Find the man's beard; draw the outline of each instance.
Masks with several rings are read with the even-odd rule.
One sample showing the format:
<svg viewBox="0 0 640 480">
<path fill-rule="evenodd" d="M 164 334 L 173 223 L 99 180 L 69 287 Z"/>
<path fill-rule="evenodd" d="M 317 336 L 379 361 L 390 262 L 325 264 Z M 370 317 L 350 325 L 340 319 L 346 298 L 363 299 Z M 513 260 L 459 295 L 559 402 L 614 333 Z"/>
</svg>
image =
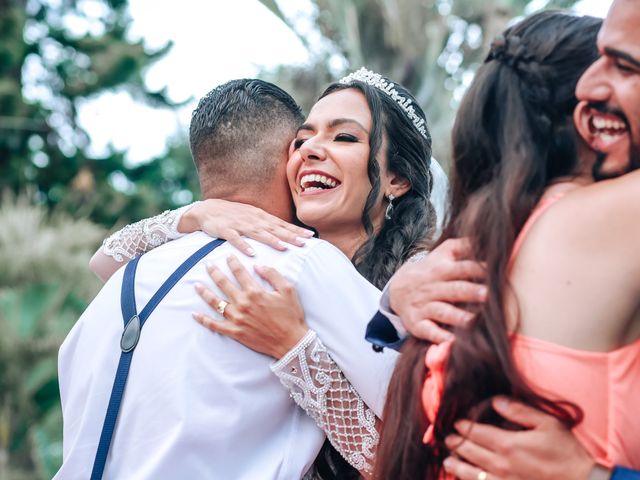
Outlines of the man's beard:
<svg viewBox="0 0 640 480">
<path fill-rule="evenodd" d="M 625 168 L 621 171 L 607 172 L 603 172 L 602 168 L 607 156 L 603 153 L 597 152 L 596 162 L 593 167 L 592 172 L 593 178 L 597 181 L 613 178 L 620 176 L 640 168 L 640 143 L 631 143 L 629 151 L 629 160 Z"/>
<path fill-rule="evenodd" d="M 629 160 L 626 166 L 621 171 L 603 172 L 602 168 L 607 156 L 601 152 L 597 152 L 596 161 L 592 169 L 592 173 L 594 180 L 598 181 L 618 177 L 634 170 L 640 168 L 640 144 L 631 139 L 629 151 Z M 627 132 L 631 137 L 631 125 L 623 111 L 621 109 L 611 106 L 605 102 L 589 102 L 589 108 L 596 110 L 604 114 L 612 114 L 618 117 L 625 124 Z"/>
</svg>

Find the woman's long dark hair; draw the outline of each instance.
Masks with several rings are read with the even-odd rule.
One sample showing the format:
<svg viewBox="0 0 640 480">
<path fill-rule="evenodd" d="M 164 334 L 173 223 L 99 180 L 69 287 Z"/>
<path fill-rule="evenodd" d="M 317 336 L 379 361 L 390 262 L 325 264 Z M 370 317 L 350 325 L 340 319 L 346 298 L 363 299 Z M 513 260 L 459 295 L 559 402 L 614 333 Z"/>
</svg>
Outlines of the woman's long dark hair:
<svg viewBox="0 0 640 480">
<path fill-rule="evenodd" d="M 369 136 L 370 152 L 368 163 L 368 174 L 372 187 L 365 204 L 362 216 L 362 223 L 368 238 L 358 249 L 352 259 L 357 269 L 367 280 L 378 288 L 382 288 L 399 267 L 412 255 L 425 248 L 434 232 L 436 220 L 435 211 L 430 199 L 433 182 L 430 170 L 431 154 L 431 136 L 428 129 L 425 115 L 410 92 L 397 83 L 392 84 L 398 93 L 411 101 L 415 112 L 425 122 L 426 138 L 419 132 L 399 104 L 388 95 L 377 88 L 360 81 L 354 81 L 347 84 L 333 83 L 321 94 L 322 98 L 336 91 L 350 88 L 360 90 L 366 98 L 372 117 L 372 129 Z M 393 212 L 390 219 L 386 219 L 379 231 L 375 231 L 370 215 L 371 211 L 376 205 L 380 191 L 380 166 L 377 159 L 381 151 L 383 134 L 386 141 L 386 146 L 387 170 L 410 182 L 411 186 L 409 191 L 393 201 Z"/>
<path fill-rule="evenodd" d="M 475 258 L 486 262 L 489 299 L 479 308 L 473 327 L 454 329 L 455 337 L 446 366 L 444 392 L 441 405 L 434 422 L 435 435 L 433 444 L 423 445 L 422 440 L 428 421 L 423 412 L 420 395 L 426 372 L 424 357 L 429 344 L 415 339 L 408 341 L 397 365 L 388 392 L 381 443 L 378 451 L 375 476 L 381 479 L 438 478 L 444 458 L 450 454 L 443 439 L 454 431 L 453 422 L 464 417 L 508 427 L 490 407 L 490 398 L 498 394 L 508 395 L 552 414 L 571 427 L 581 421 L 581 411 L 574 405 L 545 398 L 535 393 L 526 383 L 516 368 L 512 357 L 504 307 L 508 292 L 508 263 L 516 237 L 547 187 L 554 179 L 575 173 L 578 166 L 572 112 L 577 103 L 574 92 L 578 78 L 597 57 L 596 38 L 602 20 L 556 12 L 544 12 L 530 16 L 507 30 L 495 40 L 485 64 L 480 67 L 458 110 L 452 136 L 453 148 L 452 202 L 449 222 L 441 239 L 467 237 L 472 241 Z"/>
<path fill-rule="evenodd" d="M 368 237 L 355 253 L 352 261 L 358 270 L 367 280 L 378 288 L 382 288 L 396 271 L 409 257 L 422 250 L 428 245 L 435 229 L 436 217 L 434 208 L 430 201 L 433 179 L 430 171 L 431 153 L 431 136 L 427 127 L 425 115 L 413 96 L 401 85 L 394 83 L 394 87 L 399 94 L 412 101 L 415 113 L 424 120 L 426 139 L 417 129 L 395 100 L 376 88 L 360 81 L 355 81 L 347 84 L 333 83 L 321 94 L 322 98 L 336 91 L 351 88 L 361 91 L 366 98 L 372 117 L 372 127 L 369 138 L 370 152 L 368 163 L 368 174 L 372 187 L 365 204 L 362 216 L 362 222 Z M 386 141 L 387 170 L 411 182 L 411 188 L 407 193 L 394 200 L 391 218 L 385 220 L 379 231 L 375 231 L 369 214 L 378 201 L 380 190 L 380 166 L 377 158 L 381 150 L 383 135 Z M 360 478 L 358 472 L 343 459 L 327 440 L 314 465 L 316 477 L 324 479 L 339 479 Z"/>
</svg>

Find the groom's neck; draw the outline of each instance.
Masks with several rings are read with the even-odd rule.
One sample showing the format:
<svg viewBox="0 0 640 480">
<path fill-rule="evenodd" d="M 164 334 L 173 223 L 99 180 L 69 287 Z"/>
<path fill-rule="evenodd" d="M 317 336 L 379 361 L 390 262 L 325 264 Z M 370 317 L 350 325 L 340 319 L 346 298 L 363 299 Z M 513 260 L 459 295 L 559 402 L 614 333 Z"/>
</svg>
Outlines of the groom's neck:
<svg viewBox="0 0 640 480">
<path fill-rule="evenodd" d="M 202 199 L 218 199 L 247 204 L 261 209 L 268 213 L 288 222 L 292 222 L 294 218 L 294 209 L 290 195 L 286 191 L 286 198 L 281 196 L 268 187 L 258 191 L 253 188 L 238 188 L 234 190 L 221 192 L 218 190 L 203 192 Z"/>
</svg>

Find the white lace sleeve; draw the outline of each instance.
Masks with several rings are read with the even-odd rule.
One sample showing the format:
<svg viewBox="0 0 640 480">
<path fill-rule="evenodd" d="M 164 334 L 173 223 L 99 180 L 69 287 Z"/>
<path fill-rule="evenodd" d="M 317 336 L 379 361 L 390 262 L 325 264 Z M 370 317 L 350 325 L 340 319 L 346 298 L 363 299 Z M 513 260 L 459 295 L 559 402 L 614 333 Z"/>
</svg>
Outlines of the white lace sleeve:
<svg viewBox="0 0 640 480">
<path fill-rule="evenodd" d="M 419 261 L 423 259 L 428 255 L 429 251 L 425 250 L 422 250 L 408 258 L 406 262 L 407 263 L 414 263 Z"/>
<path fill-rule="evenodd" d="M 292 398 L 323 430 L 334 447 L 350 464 L 362 473 L 371 473 L 376 448 L 379 441 L 379 434 L 376 428 L 378 420 L 373 411 L 369 409 L 353 386 L 348 381 L 315 332 L 310 331 L 303 339 L 279 361 L 272 365 L 271 369 L 290 392 Z"/>
<path fill-rule="evenodd" d="M 123 262 L 125 258 L 129 260 L 167 242 L 183 236 L 177 229 L 183 214 L 197 202 L 190 204 L 175 210 L 168 210 L 156 216 L 127 225 L 104 240 L 102 250 L 104 254 L 111 257 L 118 262 Z"/>
</svg>

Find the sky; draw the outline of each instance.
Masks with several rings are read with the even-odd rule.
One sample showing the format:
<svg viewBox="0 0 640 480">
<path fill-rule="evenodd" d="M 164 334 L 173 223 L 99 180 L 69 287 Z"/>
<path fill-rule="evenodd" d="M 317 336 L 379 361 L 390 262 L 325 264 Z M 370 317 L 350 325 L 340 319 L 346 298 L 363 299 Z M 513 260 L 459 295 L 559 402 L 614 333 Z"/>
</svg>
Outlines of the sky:
<svg viewBox="0 0 640 480">
<path fill-rule="evenodd" d="M 256 0 L 183 0 L 179 2 L 165 2 L 154 0 L 129 0 L 132 23 L 130 34 L 134 39 L 143 38 L 148 49 L 153 50 L 162 46 L 169 40 L 173 41 L 173 46 L 169 53 L 146 72 L 145 80 L 151 91 L 167 87 L 170 99 L 177 102 L 189 101 L 186 105 L 174 111 L 167 109 L 153 109 L 134 101 L 126 92 L 114 91 L 83 103 L 78 114 L 80 125 L 86 129 L 91 139 L 90 154 L 97 156 L 103 155 L 110 144 L 118 150 L 128 150 L 127 159 L 132 163 L 139 163 L 163 154 L 172 138 L 186 138 L 191 111 L 195 108 L 198 99 L 214 87 L 231 79 L 255 76 L 260 67 L 272 67 L 282 64 L 305 63 L 310 56 L 294 33 Z M 582 0 L 576 6 L 577 12 L 604 17 L 612 0 Z M 306 0 L 279 0 L 278 4 L 285 12 L 304 18 L 311 8 Z M 529 6 L 533 10 L 546 0 L 534 0 Z"/>
</svg>

